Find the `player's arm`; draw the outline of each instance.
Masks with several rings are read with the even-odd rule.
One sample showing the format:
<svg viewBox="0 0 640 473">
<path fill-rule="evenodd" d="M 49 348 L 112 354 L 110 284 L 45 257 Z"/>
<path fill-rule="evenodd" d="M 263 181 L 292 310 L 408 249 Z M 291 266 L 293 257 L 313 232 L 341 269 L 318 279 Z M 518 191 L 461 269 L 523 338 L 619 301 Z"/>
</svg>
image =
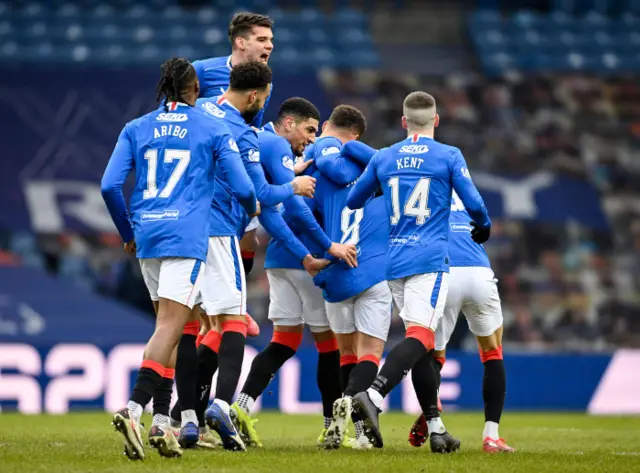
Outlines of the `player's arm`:
<svg viewBox="0 0 640 473">
<path fill-rule="evenodd" d="M 285 201 L 294 195 L 294 185 L 290 182 L 282 183 L 282 185 L 270 185 L 267 181 L 262 167 L 260 163 L 260 157 L 258 141 L 254 131 L 252 130 L 240 137 L 238 144 L 245 168 L 254 186 L 257 198 L 263 206 L 273 206 Z"/>
<path fill-rule="evenodd" d="M 487 240 L 490 234 L 491 222 L 489 215 L 483 200 L 472 180 L 469 173 L 466 162 L 460 151 L 456 149 L 452 154 L 450 162 L 450 171 L 452 186 L 463 203 L 467 211 L 473 220 L 476 228 L 472 232 L 472 236 L 475 241 L 481 243 Z M 474 234 L 479 232 L 484 234 L 477 238 Z"/>
<path fill-rule="evenodd" d="M 128 175 L 134 165 L 134 152 L 127 125 L 122 131 L 115 146 L 101 181 L 101 192 L 107 208 L 116 227 L 122 239 L 126 243 L 131 242 L 134 238 L 131 222 L 122 189 Z"/>
<path fill-rule="evenodd" d="M 333 243 L 324 232 L 314 216 L 312 211 L 301 196 L 295 196 L 283 203 L 288 216 L 324 250 L 322 251 L 328 251 L 331 247 Z M 279 183 L 288 182 L 295 178 L 293 167 L 293 155 L 289 146 L 281 146 L 273 154 L 273 156 L 265 156 L 265 163 L 274 183 Z"/>
<path fill-rule="evenodd" d="M 352 182 L 358 178 L 362 172 L 362 167 L 357 163 L 353 161 L 349 158 L 342 155 L 340 151 L 336 146 L 329 148 L 325 148 L 326 153 L 318 155 L 315 160 L 316 166 L 323 175 L 337 184 L 343 186 Z"/>
<path fill-rule="evenodd" d="M 215 150 L 217 159 L 217 164 L 221 169 L 223 177 L 229 185 L 231 192 L 249 215 L 255 215 L 257 210 L 256 198 L 254 186 L 246 171 L 239 153 L 237 145 L 230 133 L 221 133 L 217 135 Z"/>
<path fill-rule="evenodd" d="M 350 159 L 361 165 L 363 168 L 367 166 L 374 155 L 377 151 L 376 149 L 371 147 L 360 141 L 352 140 L 343 145 L 340 152 L 342 156 Z"/>
<path fill-rule="evenodd" d="M 284 220 L 281 213 L 277 207 L 263 207 L 259 217 L 259 221 L 267 232 L 276 240 L 282 243 L 288 250 L 294 254 L 300 262 L 310 253 L 307 249 L 294 234 Z"/>
<path fill-rule="evenodd" d="M 376 170 L 378 157 L 380 152 L 377 152 L 372 158 L 369 164 L 349 192 L 347 196 L 346 205 L 353 210 L 362 208 L 365 204 L 371 195 L 375 193 L 380 186 L 377 176 Z"/>
</svg>

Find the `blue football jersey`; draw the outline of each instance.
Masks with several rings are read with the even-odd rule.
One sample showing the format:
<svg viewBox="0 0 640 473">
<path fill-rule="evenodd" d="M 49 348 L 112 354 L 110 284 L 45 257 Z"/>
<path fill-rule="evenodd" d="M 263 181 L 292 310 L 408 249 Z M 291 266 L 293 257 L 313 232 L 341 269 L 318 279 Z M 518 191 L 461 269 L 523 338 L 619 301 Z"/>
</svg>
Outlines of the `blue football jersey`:
<svg viewBox="0 0 640 473">
<path fill-rule="evenodd" d="M 224 56 L 194 61 L 193 63 L 200 85 L 200 97 L 208 98 L 218 96 L 223 94 L 229 86 L 229 75 L 232 68 L 231 60 L 231 56 Z M 251 124 L 258 128 L 260 127 L 264 116 L 264 111 L 268 105 L 271 95 L 270 94 L 266 101 L 263 109 L 256 115 Z M 271 94 L 273 89 L 272 84 Z"/>
<path fill-rule="evenodd" d="M 469 213 L 480 226 L 487 226 L 491 224 L 485 205 L 472 181 L 465 161 L 459 149 L 438 142 L 426 136 L 413 135 L 408 138 L 376 153 L 363 173 L 349 193 L 347 204 L 352 209 L 362 208 L 372 193 L 381 188 L 383 192 L 391 227 L 388 250 L 387 267 L 387 279 L 390 280 L 418 274 L 449 271 L 448 241 L 450 212 L 453 188 L 457 192 Z"/>
<path fill-rule="evenodd" d="M 317 181 L 315 198 L 316 210 L 322 217 L 323 227 L 332 240 L 345 244 L 354 244 L 357 248 L 358 264 L 357 268 L 351 268 L 343 261 L 334 262 L 314 278 L 314 282 L 323 289 L 323 296 L 327 302 L 339 302 L 356 295 L 386 279 L 385 269 L 390 228 L 383 197 L 373 198 L 360 209 L 352 210 L 345 205 L 351 185 L 339 186 L 319 172 L 315 174 Z"/>
<path fill-rule="evenodd" d="M 471 218 L 465 208 L 461 200 L 454 191 L 452 195 L 451 213 L 449 223 L 450 227 L 449 238 L 449 250 L 450 266 L 457 267 L 491 267 L 488 256 L 482 245 L 474 242 L 471 237 L 471 233 L 472 228 L 470 224 Z"/>
<path fill-rule="evenodd" d="M 275 205 L 293 196 L 294 192 L 292 184 L 288 183 L 278 186 L 269 185 L 260 164 L 260 153 L 258 140 L 255 130 L 245 122 L 239 111 L 223 97 L 197 99 L 197 105 L 217 120 L 223 120 L 230 130 L 237 143 L 245 168 L 254 186 L 257 198 L 265 206 Z M 237 235 L 238 223 L 237 215 L 242 213 L 239 203 L 233 197 L 228 184 L 220 175 L 216 175 L 216 186 L 212 206 L 212 214 L 210 222 L 210 236 L 230 236 Z"/>
<path fill-rule="evenodd" d="M 242 166 L 236 144 L 228 128 L 222 123 L 214 120 L 201 110 L 181 103 L 171 102 L 164 106 L 127 124 L 121 133 L 102 179 L 102 192 L 111 215 L 124 241 L 130 241 L 135 237 L 138 258 L 184 257 L 205 260 L 207 249 L 209 216 L 214 187 L 214 175 L 219 174 L 232 180 L 234 190 L 239 190 L 243 202 L 248 205 L 255 197 L 252 184 Z M 122 187 L 130 171 L 134 166 L 136 175 L 135 185 L 130 202 L 130 221 L 122 192 Z"/>
<path fill-rule="evenodd" d="M 332 241 L 324 232 L 309 231 L 307 220 L 304 224 L 292 214 L 290 209 L 285 209 L 282 214 L 284 219 L 296 237 L 308 250 L 313 257 L 320 258 L 330 246 Z M 265 268 L 281 268 L 302 269 L 301 263 L 284 242 L 275 238 L 270 241 L 266 255 Z M 319 138 L 316 142 L 305 149 L 304 160 L 314 159 L 323 154 L 339 152 L 342 145 L 338 139 L 331 137 Z M 268 144 L 271 135 L 275 135 L 275 131 L 272 126 L 265 126 L 264 130 L 260 135 L 261 142 Z M 307 168 L 305 174 L 313 174 L 319 171 L 316 166 L 313 164 Z M 277 166 L 277 157 L 270 161 Z M 312 208 L 314 203 L 308 202 Z M 290 165 L 293 166 L 293 157 Z M 316 221 L 322 220 L 316 217 Z"/>
</svg>

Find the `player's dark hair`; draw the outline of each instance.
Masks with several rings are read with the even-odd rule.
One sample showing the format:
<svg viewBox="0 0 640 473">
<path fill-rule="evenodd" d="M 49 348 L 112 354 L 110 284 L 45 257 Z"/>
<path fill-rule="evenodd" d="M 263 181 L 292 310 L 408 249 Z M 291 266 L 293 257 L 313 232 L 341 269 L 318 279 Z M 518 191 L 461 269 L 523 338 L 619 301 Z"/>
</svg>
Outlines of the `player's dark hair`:
<svg viewBox="0 0 640 473">
<path fill-rule="evenodd" d="M 185 102 L 180 95 L 194 83 L 197 77 L 195 70 L 191 64 L 187 59 L 177 57 L 173 57 L 161 65 L 161 76 L 156 87 L 156 101 L 160 102 L 162 99 L 166 109 L 167 102 L 172 101 Z"/>
<path fill-rule="evenodd" d="M 231 70 L 229 80 L 229 85 L 232 90 L 241 91 L 245 91 L 257 89 L 265 89 L 272 80 L 272 70 L 265 64 L 258 61 L 248 61 L 235 66 Z"/>
<path fill-rule="evenodd" d="M 335 127 L 348 130 L 361 136 L 365 133 L 367 124 L 363 113 L 358 109 L 349 105 L 338 105 L 333 111 L 329 119 L 329 120 Z"/>
<path fill-rule="evenodd" d="M 269 16 L 248 12 L 239 12 L 234 15 L 229 25 L 228 32 L 229 40 L 233 46 L 237 37 L 249 38 L 248 37 L 255 25 L 272 29 L 274 22 Z"/>
<path fill-rule="evenodd" d="M 285 116 L 293 116 L 296 122 L 311 119 L 315 119 L 320 121 L 320 114 L 316 106 L 308 100 L 300 97 L 293 97 L 284 101 L 280 107 L 277 117 L 276 122 L 280 122 Z"/>
</svg>

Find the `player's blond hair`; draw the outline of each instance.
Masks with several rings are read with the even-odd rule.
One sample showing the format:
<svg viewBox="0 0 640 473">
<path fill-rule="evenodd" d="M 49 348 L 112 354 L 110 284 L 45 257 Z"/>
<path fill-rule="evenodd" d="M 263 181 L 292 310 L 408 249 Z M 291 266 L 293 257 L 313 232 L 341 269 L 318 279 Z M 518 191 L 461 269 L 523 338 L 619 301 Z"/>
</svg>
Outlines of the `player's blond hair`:
<svg viewBox="0 0 640 473">
<path fill-rule="evenodd" d="M 425 92 L 420 91 L 416 91 L 409 94 L 405 99 L 403 103 L 403 114 L 407 122 L 409 128 L 423 129 L 433 125 L 436 115 L 436 102 L 433 96 Z"/>
</svg>

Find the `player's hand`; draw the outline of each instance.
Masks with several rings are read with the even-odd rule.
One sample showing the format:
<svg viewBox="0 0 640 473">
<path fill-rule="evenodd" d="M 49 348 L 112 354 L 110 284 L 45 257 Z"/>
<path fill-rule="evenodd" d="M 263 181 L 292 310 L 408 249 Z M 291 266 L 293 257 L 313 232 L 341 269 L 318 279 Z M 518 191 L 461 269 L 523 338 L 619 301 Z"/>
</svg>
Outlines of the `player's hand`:
<svg viewBox="0 0 640 473">
<path fill-rule="evenodd" d="M 310 176 L 298 176 L 291 182 L 296 195 L 300 195 L 306 197 L 313 198 L 315 191 L 316 179 Z"/>
<path fill-rule="evenodd" d="M 473 227 L 471 231 L 471 236 L 474 242 L 481 244 L 486 242 L 490 237 L 491 227 L 482 227 L 478 225 L 475 221 L 471 221 L 470 224 Z"/>
<path fill-rule="evenodd" d="M 251 218 L 259 216 L 261 213 L 261 206 L 259 201 L 256 201 L 256 212 L 248 216 L 251 217 Z"/>
<path fill-rule="evenodd" d="M 296 176 L 298 176 L 304 172 L 314 161 L 313 159 L 312 159 L 305 161 L 304 158 L 298 158 L 294 166 L 294 172 Z"/>
<path fill-rule="evenodd" d="M 349 266 L 353 268 L 357 267 L 357 250 L 354 245 L 350 245 L 335 243 L 333 243 L 328 251 L 329 254 L 346 262 Z"/>
<path fill-rule="evenodd" d="M 136 245 L 135 240 L 131 240 L 131 241 L 124 244 L 124 250 L 126 253 L 135 255 L 136 253 Z"/>
<path fill-rule="evenodd" d="M 310 255 L 306 255 L 302 262 L 305 269 L 312 277 L 318 274 L 325 267 L 330 264 L 330 261 L 326 259 L 317 259 Z"/>
</svg>

